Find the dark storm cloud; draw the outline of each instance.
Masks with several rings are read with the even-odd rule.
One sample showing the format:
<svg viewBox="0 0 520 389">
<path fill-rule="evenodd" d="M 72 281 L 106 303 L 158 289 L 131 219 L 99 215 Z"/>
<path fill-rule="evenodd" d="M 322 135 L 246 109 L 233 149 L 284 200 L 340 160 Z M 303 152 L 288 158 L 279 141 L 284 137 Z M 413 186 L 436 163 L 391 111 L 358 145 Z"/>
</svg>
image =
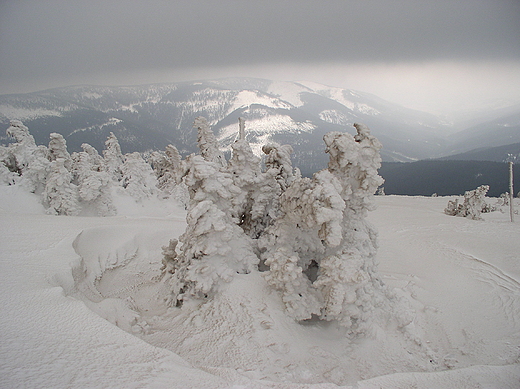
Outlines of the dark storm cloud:
<svg viewBox="0 0 520 389">
<path fill-rule="evenodd" d="M 396 88 L 395 78 L 399 79 L 398 88 L 408 83 L 412 89 L 419 80 L 424 86 L 451 85 L 444 70 L 427 79 L 430 65 L 440 61 L 458 64 L 459 75 L 470 63 L 501 62 L 520 63 L 520 0 L 385 0 L 299 1 L 179 0 L 173 1 L 147 0 L 84 0 L 0 0 L 0 93 L 26 92 L 51 87 L 82 83 L 129 84 L 234 75 L 273 78 L 277 75 L 287 80 L 308 79 L 339 86 L 365 88 L 355 82 L 362 78 L 378 86 L 368 90 L 378 94 L 385 85 L 389 98 Z M 404 77 L 411 74 L 409 65 L 425 71 L 404 82 Z M 361 69 L 378 69 L 379 73 L 373 74 Z M 358 74 L 346 70 L 348 66 L 358 69 Z M 489 68 L 488 74 L 498 74 L 497 70 Z M 518 85 L 505 79 L 504 85 Z M 495 79 L 490 78 L 487 85 L 493 84 Z M 214 69 L 229 69 L 219 73 Z"/>
<path fill-rule="evenodd" d="M 516 0 L 414 1 L 185 1 L 29 1 L 12 0 L 2 3 L 0 10 L 0 36 L 3 76 L 23 76 L 24 72 L 54 73 L 96 72 L 109 69 L 122 70 L 159 67 L 224 66 L 282 61 L 301 62 L 326 61 L 398 61 L 446 59 L 519 58 L 520 51 L 520 3 Z"/>
</svg>

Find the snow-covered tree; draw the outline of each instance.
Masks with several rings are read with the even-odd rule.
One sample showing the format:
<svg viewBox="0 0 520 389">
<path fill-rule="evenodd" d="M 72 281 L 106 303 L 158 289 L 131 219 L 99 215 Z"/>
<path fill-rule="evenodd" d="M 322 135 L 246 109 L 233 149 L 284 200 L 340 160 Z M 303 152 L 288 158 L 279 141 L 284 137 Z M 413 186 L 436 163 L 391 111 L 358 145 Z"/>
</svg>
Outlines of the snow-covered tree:
<svg viewBox="0 0 520 389">
<path fill-rule="evenodd" d="M 239 135 L 237 140 L 231 145 L 232 151 L 232 155 L 226 170 L 230 173 L 234 184 L 240 189 L 237 195 L 232 198 L 232 204 L 231 215 L 239 226 L 251 237 L 256 238 L 266 226 L 266 222 L 265 218 L 268 214 L 271 200 L 277 193 L 272 192 L 276 187 L 276 183 L 273 179 L 269 180 L 269 176 L 264 174 L 261 169 L 261 159 L 255 155 L 245 137 L 245 123 L 243 119 L 239 117 Z"/>
<path fill-rule="evenodd" d="M 328 168 L 317 173 L 311 178 L 304 178 L 292 168 L 290 160 L 291 147 L 271 144 L 264 147 L 266 171 L 261 170 L 259 161 L 245 140 L 245 124 L 240 120 L 238 140 L 232 145 L 233 154 L 227 166 L 214 156 L 217 150 L 215 142 L 199 142 L 203 156 L 190 156 L 187 160 L 187 172 L 183 180 L 189 188 L 190 198 L 187 217 L 188 227 L 177 243 L 174 239 L 164 250 L 165 268 L 171 275 L 172 301 L 178 305 L 190 298 L 202 299 L 214 296 L 222 282 L 231 280 L 234 274 L 257 271 L 260 263 L 268 270 L 263 273 L 268 284 L 279 292 L 289 315 L 298 320 L 308 319 L 315 315 L 326 320 L 336 320 L 354 332 L 366 331 L 373 311 L 392 299 L 377 274 L 375 256 L 377 247 L 376 232 L 366 219 L 368 210 L 373 209 L 373 195 L 383 182 L 377 171 L 381 163 L 379 152 L 381 145 L 364 124 L 355 124 L 357 135 L 335 132 L 325 135 L 324 139 L 330 158 Z M 407 315 L 402 315 L 401 324 L 405 325 Z"/>
<path fill-rule="evenodd" d="M 367 211 L 373 207 L 372 197 L 383 181 L 377 172 L 381 162 L 379 152 L 381 145 L 364 124 L 355 124 L 357 135 L 335 132 L 326 134 L 324 138 L 330 158 L 328 169 L 316 173 L 312 179 L 302 178 L 293 181 L 280 197 L 281 215 L 268 230 L 263 240 L 265 262 L 269 267 L 266 277 L 267 282 L 280 292 L 289 314 L 299 320 L 310 318 L 314 313 L 327 320 L 337 320 L 354 331 L 363 331 L 365 324 L 369 319 L 369 313 L 379 301 L 386 298 L 386 291 L 377 275 L 375 259 L 377 234 L 366 220 Z"/>
<path fill-rule="evenodd" d="M 123 176 L 121 182 L 122 186 L 127 194 L 139 201 L 149 198 L 156 194 L 157 190 L 157 181 L 151 166 L 143 159 L 140 153 L 134 152 L 125 155 L 125 161 L 122 167 L 122 172 Z"/>
<path fill-rule="evenodd" d="M 266 167 L 266 173 L 274 174 L 277 182 L 280 187 L 281 191 L 285 191 L 290 184 L 295 180 L 301 178 L 301 173 L 297 168 L 293 168 L 291 160 L 291 155 L 293 152 L 293 148 L 289 145 L 281 145 L 274 143 L 268 143 L 262 147 L 262 151 L 267 155 L 264 162 Z"/>
<path fill-rule="evenodd" d="M 122 166 L 124 162 L 124 157 L 121 150 L 117 137 L 111 132 L 109 136 L 105 142 L 105 148 L 103 151 L 103 155 L 107 172 L 113 181 L 117 183 L 117 182 L 121 181 L 123 175 L 122 172 Z"/>
<path fill-rule="evenodd" d="M 50 162 L 55 161 L 59 158 L 63 159 L 63 163 L 65 168 L 70 172 L 72 168 L 72 159 L 67 149 L 66 141 L 62 135 L 57 133 L 50 133 L 50 140 L 48 148 L 49 150 L 49 158 Z"/>
<path fill-rule="evenodd" d="M 16 172 L 10 170 L 8 166 L 13 166 L 14 164 L 11 159 L 12 157 L 10 153 L 8 148 L 0 145 L 0 184 L 5 185 L 14 185 L 18 176 Z"/>
<path fill-rule="evenodd" d="M 150 157 L 150 161 L 157 179 L 157 186 L 162 192 L 164 197 L 168 197 L 173 196 L 175 199 L 181 192 L 178 187 L 182 184 L 182 178 L 186 172 L 186 165 L 176 147 L 172 145 L 168 145 L 165 150 L 165 152 L 153 152 Z"/>
<path fill-rule="evenodd" d="M 28 129 L 21 121 L 15 120 L 11 120 L 10 125 L 6 132 L 9 137 L 13 138 L 17 141 L 11 144 L 1 153 L 3 154 L 2 161 L 9 171 L 15 173 L 15 181 L 27 188 L 30 192 L 37 193 L 41 193 L 44 187 L 49 168 L 48 149 L 44 146 L 37 146 L 32 135 L 30 134 Z M 14 177 L 9 175 L 8 180 Z"/>
<path fill-rule="evenodd" d="M 197 130 L 198 138 L 197 140 L 201 155 L 204 159 L 210 162 L 215 162 L 220 167 L 226 167 L 226 162 L 223 153 L 219 150 L 218 142 L 208 123 L 206 118 L 201 117 L 195 118 L 194 126 Z"/>
<path fill-rule="evenodd" d="M 10 137 L 16 140 L 16 143 L 19 144 L 24 145 L 30 148 L 36 147 L 36 144 L 34 138 L 30 133 L 28 128 L 22 122 L 18 120 L 10 120 L 10 127 L 6 130 L 6 134 Z"/>
<path fill-rule="evenodd" d="M 79 214 L 80 210 L 78 195 L 78 187 L 72 183 L 72 175 L 65 165 L 67 161 L 65 158 L 59 157 L 50 163 L 50 173 L 46 181 L 46 185 L 42 195 L 42 203 L 47 209 L 48 213 L 60 215 L 65 215 L 74 216 Z"/>
<path fill-rule="evenodd" d="M 234 185 L 231 174 L 225 172 L 218 162 L 206 160 L 200 156 L 192 155 L 187 158 L 187 172 L 183 180 L 189 189 L 190 199 L 187 215 L 187 227 L 185 232 L 179 239 L 180 246 L 178 255 L 173 254 L 174 249 L 168 250 L 171 274 L 172 303 L 179 305 L 188 300 L 210 298 L 216 293 L 223 282 L 229 282 L 236 273 L 249 273 L 257 266 L 258 258 L 254 252 L 252 242 L 231 216 L 232 201 L 233 197 L 240 194 L 240 188 Z"/>
<path fill-rule="evenodd" d="M 104 160 L 99 154 L 95 148 L 85 142 L 82 146 L 83 151 L 72 155 L 74 180 L 78 187 L 80 204 L 87 212 L 94 212 L 100 216 L 111 216 L 116 214 L 117 212 L 113 202 L 111 191 L 112 185 L 112 181 L 105 167 Z"/>
</svg>

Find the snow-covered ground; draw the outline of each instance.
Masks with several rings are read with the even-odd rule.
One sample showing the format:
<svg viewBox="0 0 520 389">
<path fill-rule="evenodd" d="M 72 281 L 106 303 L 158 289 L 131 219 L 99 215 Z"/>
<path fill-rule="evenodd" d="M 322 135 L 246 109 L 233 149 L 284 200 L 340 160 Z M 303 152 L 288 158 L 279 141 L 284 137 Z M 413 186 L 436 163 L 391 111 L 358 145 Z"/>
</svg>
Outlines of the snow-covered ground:
<svg viewBox="0 0 520 389">
<path fill-rule="evenodd" d="M 138 206 L 122 199 L 115 203 L 120 215 L 111 218 L 48 216 L 36 197 L 14 187 L 0 187 L 0 388 L 308 388 L 516 388 L 520 388 L 520 219 L 510 224 L 508 212 L 484 214 L 484 222 L 444 215 L 448 198 L 376 196 L 377 210 L 370 213 L 369 220 L 379 229 L 379 270 L 385 283 L 402 297 L 402 303 L 413 315 L 413 322 L 403 331 L 388 323 L 364 338 L 353 338 L 333 323 L 312 322 L 300 325 L 286 316 L 278 294 L 270 292 L 260 274 L 238 275 L 214 300 L 198 307 L 168 308 L 163 299 L 168 293 L 161 275 L 161 247 L 185 231 L 184 210 L 166 201 Z"/>
</svg>

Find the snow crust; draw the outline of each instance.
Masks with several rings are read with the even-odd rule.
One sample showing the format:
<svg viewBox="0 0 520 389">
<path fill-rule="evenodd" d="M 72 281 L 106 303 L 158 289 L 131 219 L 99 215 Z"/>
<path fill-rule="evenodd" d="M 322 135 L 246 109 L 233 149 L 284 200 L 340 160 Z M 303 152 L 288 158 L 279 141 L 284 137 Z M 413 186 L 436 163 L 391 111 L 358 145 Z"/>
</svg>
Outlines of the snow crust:
<svg viewBox="0 0 520 389">
<path fill-rule="evenodd" d="M 170 200 L 151 199 L 139 204 L 122 198 L 113 199 L 119 214 L 113 217 L 63 217 L 47 215 L 37 196 L 25 193 L 15 186 L 0 186 L 0 334 L 0 386 L 34 388 L 302 388 L 518 388 L 520 383 L 520 272 L 518 264 L 520 224 L 510 222 L 507 212 L 482 213 L 483 221 L 450 217 L 442 213 L 448 198 L 376 196 L 377 209 L 369 214 L 369 221 L 379 229 L 379 271 L 385 283 L 408 304 L 414 318 L 405 334 L 390 323 L 380 323 L 380 331 L 365 337 L 350 337 L 333 322 L 310 321 L 299 324 L 285 315 L 279 294 L 272 292 L 258 273 L 235 275 L 233 283 L 225 284 L 218 296 L 207 304 L 168 308 L 163 298 L 167 292 L 161 279 L 162 246 L 185 230 L 185 211 Z"/>
</svg>

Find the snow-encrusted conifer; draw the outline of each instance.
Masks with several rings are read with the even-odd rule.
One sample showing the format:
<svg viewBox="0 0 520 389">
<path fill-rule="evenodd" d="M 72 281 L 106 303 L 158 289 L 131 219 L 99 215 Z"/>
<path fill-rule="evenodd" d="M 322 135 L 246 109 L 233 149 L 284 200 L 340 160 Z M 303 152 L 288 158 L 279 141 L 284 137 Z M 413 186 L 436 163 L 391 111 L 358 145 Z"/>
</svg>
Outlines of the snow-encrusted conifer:
<svg viewBox="0 0 520 389">
<path fill-rule="evenodd" d="M 377 274 L 375 256 L 377 249 L 377 234 L 373 227 L 366 221 L 367 211 L 373 209 L 373 195 L 384 180 L 376 173 L 381 163 L 379 152 L 382 146 L 378 140 L 369 133 L 369 129 L 364 125 L 355 123 L 357 134 L 353 139 L 349 134 L 327 133 L 324 138 L 330 158 L 328 170 L 340 184 L 339 194 L 345 203 L 342 218 L 340 244 L 336 245 L 327 244 L 328 248 L 335 247 L 334 251 L 330 249 L 321 261 L 319 274 L 315 284 L 325 301 L 321 316 L 328 320 L 336 320 L 355 331 L 363 331 L 375 308 L 387 299 L 386 290 Z"/>
<path fill-rule="evenodd" d="M 261 159 L 255 155 L 245 137 L 245 123 L 243 119 L 239 117 L 239 135 L 237 140 L 231 145 L 232 151 L 232 155 L 228 165 L 227 170 L 231 175 L 233 182 L 240 190 L 232 199 L 232 204 L 231 215 L 239 226 L 251 237 L 256 238 L 262 231 L 266 227 L 264 218 L 268 215 L 271 199 L 278 193 L 273 193 L 276 183 L 273 179 L 269 183 L 268 176 L 262 173 L 261 168 Z"/>
<path fill-rule="evenodd" d="M 300 171 L 292 166 L 291 155 L 293 152 L 293 148 L 289 145 L 280 145 L 272 142 L 263 146 L 262 150 L 266 155 L 265 159 L 266 173 L 274 175 L 280 187 L 282 192 L 294 181 L 301 178 Z"/>
<path fill-rule="evenodd" d="M 66 141 L 62 135 L 57 133 L 50 133 L 50 139 L 48 148 L 49 150 L 49 159 L 51 162 L 55 161 L 59 158 L 63 159 L 63 163 L 65 168 L 70 172 L 72 168 L 72 159 L 67 149 Z"/>
<path fill-rule="evenodd" d="M 309 318 L 315 313 L 327 320 L 337 320 L 353 331 L 362 331 L 374 307 L 386 298 L 386 291 L 376 273 L 375 255 L 376 249 L 376 231 L 365 221 L 367 210 L 372 209 L 372 197 L 382 180 L 376 173 L 381 161 L 379 154 L 381 145 L 365 125 L 355 124 L 357 135 L 335 132 L 326 134 L 324 138 L 330 158 L 328 169 L 316 173 L 312 179 L 300 178 L 293 181 L 280 198 L 280 216 L 269 229 L 263 240 L 265 262 L 269 267 L 266 277 L 268 283 L 280 291 L 289 314 L 299 320 Z"/>
<path fill-rule="evenodd" d="M 170 269 L 173 274 L 171 278 L 172 300 L 174 304 L 179 305 L 190 299 L 203 299 L 214 296 L 222 283 L 231 281 L 234 275 L 238 273 L 250 273 L 258 263 L 258 259 L 253 250 L 253 246 L 251 241 L 233 219 L 230 213 L 233 197 L 240 194 L 241 190 L 234 184 L 230 173 L 226 172 L 217 161 L 209 161 L 197 155 L 190 155 L 187 160 L 187 172 L 183 180 L 189 189 L 190 199 L 187 215 L 187 227 L 185 232 L 179 239 L 180 246 L 179 253 Z M 170 252 L 170 262 L 173 260 Z"/>
<path fill-rule="evenodd" d="M 65 165 L 67 161 L 65 158 L 59 157 L 51 162 L 49 175 L 47 179 L 45 188 L 42 194 L 42 203 L 47 209 L 49 213 L 53 214 L 74 216 L 79 214 L 80 209 L 78 201 L 78 187 L 72 183 L 72 175 Z"/>
<path fill-rule="evenodd" d="M 171 196 L 183 204 L 187 206 L 188 198 L 186 186 L 182 182 L 182 178 L 186 172 L 186 165 L 176 147 L 172 145 L 168 145 L 165 150 L 165 152 L 153 152 L 150 157 L 150 160 L 157 179 L 157 187 L 162 192 L 162 196 L 166 198 Z"/>
<path fill-rule="evenodd" d="M 157 181 L 151 166 L 143 159 L 140 153 L 134 152 L 125 155 L 125 161 L 122 167 L 122 171 L 123 175 L 121 183 L 127 194 L 128 194 L 138 201 L 141 201 L 149 198 L 156 194 L 157 188 Z"/>
<path fill-rule="evenodd" d="M 7 167 L 13 165 L 12 157 L 7 147 L 0 145 L 0 184 L 7 185 L 15 185 L 18 174 L 12 171 Z"/>
<path fill-rule="evenodd" d="M 99 154 L 95 148 L 85 142 L 82 146 L 83 151 L 72 155 L 73 161 L 73 166 L 74 182 L 78 185 L 80 204 L 88 212 L 92 211 L 101 216 L 111 216 L 116 214 L 116 209 L 114 205 L 111 192 L 112 184 L 111 179 L 106 170 L 103 158 Z"/>
<path fill-rule="evenodd" d="M 202 117 L 197 117 L 194 122 L 194 126 L 197 130 L 198 138 L 197 140 L 201 155 L 204 159 L 210 162 L 215 162 L 220 167 L 226 167 L 226 162 L 223 153 L 219 150 L 218 142 L 208 123 L 206 118 Z"/>
<path fill-rule="evenodd" d="M 33 137 L 29 132 L 28 128 L 20 121 L 16 120 L 10 120 L 10 126 L 5 133 L 9 136 L 17 141 L 9 145 L 3 159 L 3 163 L 8 169 L 19 177 L 15 181 L 26 187 L 30 192 L 37 193 L 41 193 L 44 187 L 49 168 L 48 149 L 44 146 L 37 146 Z"/>
<path fill-rule="evenodd" d="M 123 175 L 122 172 L 122 166 L 124 162 L 124 157 L 121 151 L 121 148 L 117 138 L 112 131 L 109 136 L 105 142 L 105 148 L 103 151 L 103 155 L 107 172 L 113 181 L 117 183 L 121 181 Z"/>
<path fill-rule="evenodd" d="M 10 120 L 10 127 L 6 130 L 6 134 L 10 137 L 15 139 L 17 144 L 24 145 L 29 148 L 33 148 L 37 146 L 36 145 L 34 138 L 30 133 L 28 128 L 22 122 L 18 120 Z"/>
</svg>

